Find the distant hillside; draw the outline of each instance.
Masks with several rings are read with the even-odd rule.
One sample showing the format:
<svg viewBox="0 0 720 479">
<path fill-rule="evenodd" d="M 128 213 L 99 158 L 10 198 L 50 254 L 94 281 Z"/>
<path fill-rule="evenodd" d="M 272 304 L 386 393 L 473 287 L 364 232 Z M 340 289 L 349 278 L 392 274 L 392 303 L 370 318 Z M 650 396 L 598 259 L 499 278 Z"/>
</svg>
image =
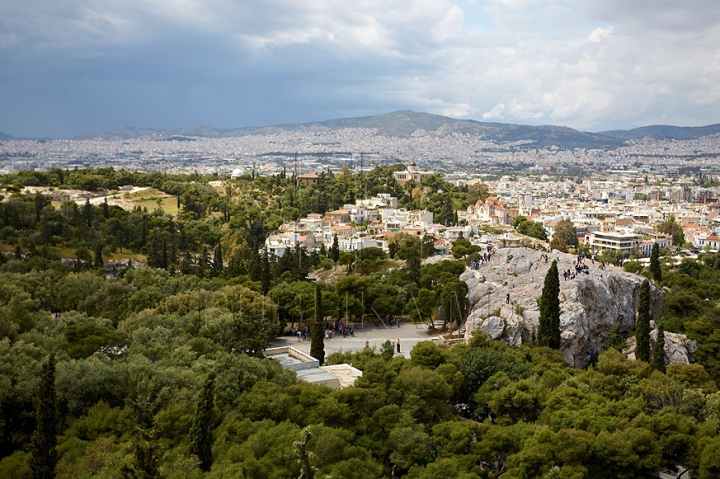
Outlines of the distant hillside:
<svg viewBox="0 0 720 479">
<path fill-rule="evenodd" d="M 696 139 L 705 136 L 720 134 L 720 124 L 714 124 L 700 127 L 682 127 L 663 125 L 656 125 L 641 127 L 629 130 L 616 130 L 600 132 L 599 134 L 623 140 L 640 139 L 648 137 L 657 138 L 663 138 L 681 140 L 685 140 Z"/>
<path fill-rule="evenodd" d="M 6 140 L 13 139 L 13 137 L 12 136 L 5 133 L 1 131 L 0 132 L 0 140 Z"/>
<path fill-rule="evenodd" d="M 145 137 L 162 138 L 168 136 L 166 132 L 143 128 L 122 126 L 118 126 L 105 131 L 93 131 L 80 134 L 74 138 L 79 140 L 94 139 L 100 138 L 108 140 L 113 139 L 132 139 Z"/>
<path fill-rule="evenodd" d="M 567 127 L 551 126 L 532 126 L 462 120 L 427 113 L 407 111 L 397 111 L 382 115 L 328 120 L 298 124 L 290 124 L 260 127 L 249 127 L 234 129 L 220 129 L 199 125 L 164 131 L 131 127 L 119 126 L 106 131 L 89 132 L 78 135 L 75 139 L 90 139 L 94 138 L 113 139 L 148 138 L 162 139 L 172 137 L 201 137 L 212 138 L 270 134 L 282 131 L 329 131 L 344 128 L 369 128 L 377 130 L 378 135 L 397 137 L 425 136 L 429 135 L 443 137 L 453 133 L 462 133 L 476 135 L 484 139 L 502 142 L 512 142 L 524 140 L 533 141 L 526 147 L 543 147 L 556 146 L 560 148 L 575 148 L 580 147 L 595 148 L 619 146 L 623 140 L 601 134 L 581 132 Z"/>
<path fill-rule="evenodd" d="M 585 133 L 565 127 L 553 126 L 534 126 L 461 120 L 433 114 L 408 111 L 398 111 L 376 116 L 340 119 L 292 125 L 283 125 L 255 130 L 247 133 L 259 133 L 272 130 L 329 130 L 343 128 L 376 128 L 379 134 L 387 136 L 404 137 L 432 135 L 442 137 L 454 133 L 463 133 L 477 135 L 484 139 L 511 142 L 525 140 L 533 140 L 532 147 L 557 146 L 563 148 L 616 146 L 622 143 L 616 139 L 593 133 Z"/>
</svg>

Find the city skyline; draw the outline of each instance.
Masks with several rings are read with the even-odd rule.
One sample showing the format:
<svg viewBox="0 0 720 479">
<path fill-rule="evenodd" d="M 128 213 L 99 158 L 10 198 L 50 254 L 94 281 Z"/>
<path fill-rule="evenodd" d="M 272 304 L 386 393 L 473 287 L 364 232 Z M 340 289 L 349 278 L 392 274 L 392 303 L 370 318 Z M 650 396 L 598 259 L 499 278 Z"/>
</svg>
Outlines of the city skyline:
<svg viewBox="0 0 720 479">
<path fill-rule="evenodd" d="M 98 3 L 77 0 L 59 3 L 0 1 L 0 130 L 16 137 L 72 137 L 90 130 L 104 130 L 120 125 L 158 129 L 180 128 L 199 123 L 221 129 L 273 125 L 373 115 L 403 109 L 428 112 L 463 119 L 519 124 L 568 126 L 585 132 L 653 125 L 701 126 L 720 122 L 720 55 L 712 39 L 720 37 L 720 5 L 710 1 L 653 2 L 652 10 L 638 2 L 572 0 L 392 1 L 343 4 L 330 2 L 180 1 L 110 1 Z"/>
</svg>

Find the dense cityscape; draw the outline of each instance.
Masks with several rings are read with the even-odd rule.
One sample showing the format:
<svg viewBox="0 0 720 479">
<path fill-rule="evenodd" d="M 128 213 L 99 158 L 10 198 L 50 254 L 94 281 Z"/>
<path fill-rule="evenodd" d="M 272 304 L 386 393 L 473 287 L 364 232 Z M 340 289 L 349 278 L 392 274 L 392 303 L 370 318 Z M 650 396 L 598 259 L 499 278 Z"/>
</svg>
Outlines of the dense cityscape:
<svg viewBox="0 0 720 479">
<path fill-rule="evenodd" d="M 297 164 L 299 173 L 329 169 L 339 171 L 343 165 L 351 165 L 353 171 L 376 164 L 417 162 L 427 169 L 449 174 L 475 175 L 498 171 L 498 166 L 536 168 L 551 166 L 555 171 L 573 174 L 621 169 L 632 169 L 664 174 L 673 169 L 720 169 L 720 139 L 717 135 L 688 140 L 654 139 L 631 140 L 616 148 L 594 149 L 587 148 L 563 149 L 557 147 L 533 148 L 530 142 L 501 142 L 484 140 L 476 135 L 455 133 L 440 137 L 432 134 L 414 135 L 407 138 L 379 135 L 368 129 L 341 129 L 327 132 L 287 132 L 226 138 L 172 137 L 165 139 L 9 140 L 0 142 L 0 172 L 27 170 L 45 171 L 51 168 L 115 167 L 136 171 L 194 172 L 228 174 L 237 169 L 247 173 L 254 168 L 260 174 L 277 174 L 284 168 L 294 169 Z"/>
</svg>

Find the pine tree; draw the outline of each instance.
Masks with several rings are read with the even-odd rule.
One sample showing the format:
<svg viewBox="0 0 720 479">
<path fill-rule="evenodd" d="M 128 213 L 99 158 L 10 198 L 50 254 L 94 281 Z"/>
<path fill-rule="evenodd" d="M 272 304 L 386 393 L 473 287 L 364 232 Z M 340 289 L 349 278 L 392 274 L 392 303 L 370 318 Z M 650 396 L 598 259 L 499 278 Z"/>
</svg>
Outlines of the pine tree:
<svg viewBox="0 0 720 479">
<path fill-rule="evenodd" d="M 310 355 L 319 361 L 320 365 L 324 365 L 324 358 L 325 354 L 324 349 L 324 333 L 323 326 L 322 303 L 321 285 L 316 284 L 315 289 L 315 316 L 311 336 L 311 346 Z"/>
<path fill-rule="evenodd" d="M 329 258 L 335 262 L 339 261 L 340 254 L 339 245 L 337 234 L 335 234 L 333 239 L 333 243 L 329 251 Z"/>
<path fill-rule="evenodd" d="M 212 420 L 212 416 L 214 404 L 214 396 L 213 392 L 214 374 L 210 374 L 203 388 L 193 419 L 193 423 L 189 433 L 190 443 L 189 453 L 197 456 L 200 461 L 200 469 L 205 472 L 209 472 L 213 461 L 212 453 L 213 433 Z"/>
<path fill-rule="evenodd" d="M 554 260 L 551 265 L 545 278 L 541 297 L 539 301 L 540 311 L 538 334 L 538 342 L 540 346 L 545 346 L 554 349 L 559 349 L 561 344 L 560 327 L 560 309 L 559 294 L 560 290 L 559 275 L 556 261 Z"/>
<path fill-rule="evenodd" d="M 212 268 L 213 276 L 221 276 L 223 272 L 223 267 L 224 269 L 222 254 L 221 244 L 219 242 L 216 247 L 214 252 L 213 263 Z"/>
<path fill-rule="evenodd" d="M 652 352 L 652 368 L 665 374 L 666 371 L 665 356 L 664 348 L 665 344 L 664 327 L 661 323 L 658 327 L 657 335 L 657 339 Z"/>
<path fill-rule="evenodd" d="M 33 479 L 51 479 L 55 477 L 55 469 L 58 459 L 56 448 L 57 422 L 55 379 L 55 361 L 54 354 L 51 354 L 46 362 L 42 365 L 39 389 L 35 398 L 35 404 L 36 410 L 35 415 L 36 427 L 32 437 L 32 443 L 30 465 L 32 472 Z"/>
<path fill-rule="evenodd" d="M 102 254 L 103 246 L 102 242 L 98 241 L 95 246 L 94 263 L 95 268 L 102 269 L 104 266 L 104 262 Z"/>
<path fill-rule="evenodd" d="M 656 242 L 652 248 L 650 260 L 650 270 L 654 278 L 658 283 L 662 281 L 662 272 L 659 259 L 659 246 Z"/>
<path fill-rule="evenodd" d="M 648 362 L 650 361 L 650 285 L 648 280 L 644 280 L 640 288 L 638 304 L 638 316 L 635 325 L 636 347 L 635 353 L 636 359 Z"/>
</svg>

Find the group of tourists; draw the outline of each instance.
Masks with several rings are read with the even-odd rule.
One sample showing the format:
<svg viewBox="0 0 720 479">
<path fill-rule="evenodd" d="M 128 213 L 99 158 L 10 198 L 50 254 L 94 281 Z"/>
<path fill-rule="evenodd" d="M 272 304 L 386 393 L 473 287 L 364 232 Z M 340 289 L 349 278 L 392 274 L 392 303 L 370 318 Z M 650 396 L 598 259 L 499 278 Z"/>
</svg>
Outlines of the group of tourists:
<svg viewBox="0 0 720 479">
<path fill-rule="evenodd" d="M 354 337 L 354 329 L 352 325 L 347 325 L 342 322 L 336 321 L 334 325 L 330 323 L 326 322 L 324 326 L 324 335 L 325 339 L 334 339 L 337 334 L 345 338 L 349 337 Z M 308 326 L 300 327 L 299 325 L 294 327 L 295 334 L 299 341 L 306 341 L 310 340 L 312 333 L 312 326 Z"/>
<path fill-rule="evenodd" d="M 325 329 L 324 331 L 325 339 L 334 339 L 336 334 L 341 335 L 345 338 L 349 337 L 354 337 L 354 329 L 352 325 L 346 325 L 341 322 L 336 322 L 335 327 L 333 327 L 328 323 L 325 324 Z"/>
<path fill-rule="evenodd" d="M 489 252 L 482 252 L 482 257 L 476 260 L 472 260 L 469 265 L 472 270 L 478 270 L 482 267 L 485 262 L 489 261 L 489 260 L 491 256 Z"/>
<path fill-rule="evenodd" d="M 590 269 L 586 262 L 587 256 L 583 253 L 578 254 L 576 262 L 574 266 L 574 272 L 569 269 L 563 271 L 563 276 L 565 281 L 575 279 L 580 273 L 589 274 Z M 592 265 L 595 265 L 596 255 L 593 253 L 589 258 Z M 606 265 L 604 261 L 601 261 L 599 267 L 600 270 L 606 270 Z"/>
</svg>

